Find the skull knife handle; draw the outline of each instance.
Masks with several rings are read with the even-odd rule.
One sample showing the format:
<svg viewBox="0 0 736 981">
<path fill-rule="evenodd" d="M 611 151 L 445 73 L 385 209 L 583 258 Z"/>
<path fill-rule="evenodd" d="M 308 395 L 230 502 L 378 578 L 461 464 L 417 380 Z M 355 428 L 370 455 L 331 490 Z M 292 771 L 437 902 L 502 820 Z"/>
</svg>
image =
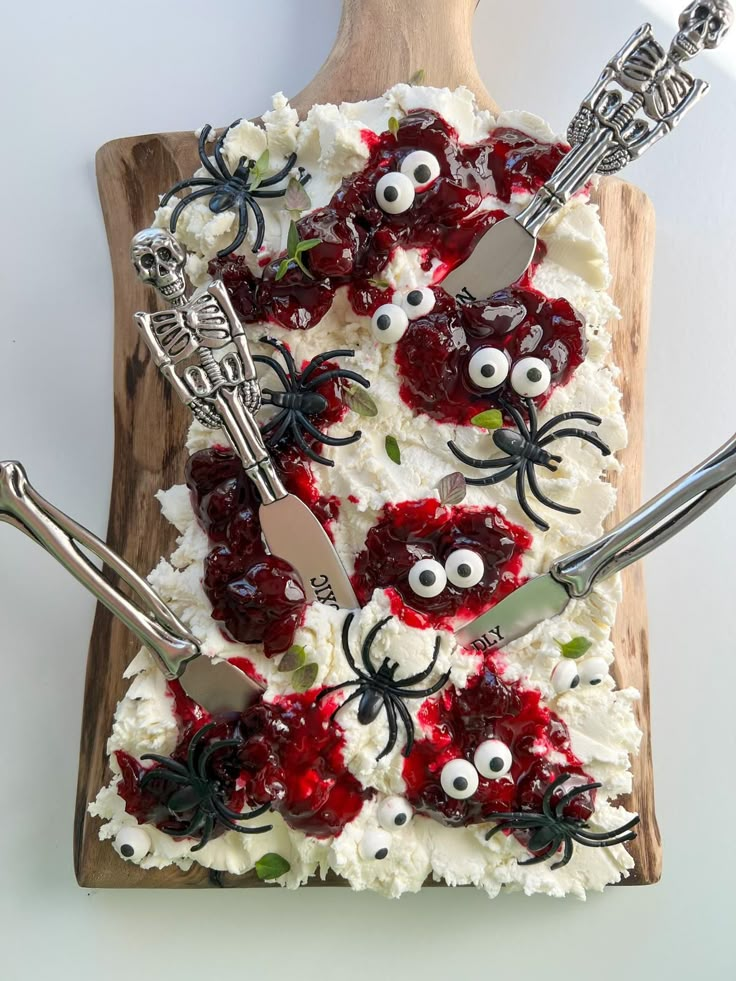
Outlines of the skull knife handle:
<svg viewBox="0 0 736 981">
<path fill-rule="evenodd" d="M 535 238 L 545 223 L 596 174 L 614 174 L 642 155 L 676 127 L 685 115 L 708 91 L 709 83 L 693 78 L 682 65 L 704 50 L 716 48 L 723 40 L 733 24 L 733 9 L 727 0 L 698 0 L 687 7 L 680 16 L 679 30 L 667 51 L 656 41 L 650 23 L 640 27 L 610 61 L 569 126 L 568 137 L 572 147 L 551 176 L 515 220 Z"/>
</svg>

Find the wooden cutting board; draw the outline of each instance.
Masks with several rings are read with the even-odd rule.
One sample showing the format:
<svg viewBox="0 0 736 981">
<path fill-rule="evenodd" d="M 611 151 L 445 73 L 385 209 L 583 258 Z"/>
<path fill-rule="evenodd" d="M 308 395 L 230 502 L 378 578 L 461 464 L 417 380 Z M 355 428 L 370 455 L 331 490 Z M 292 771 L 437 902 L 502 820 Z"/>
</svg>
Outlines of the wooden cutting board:
<svg viewBox="0 0 736 981">
<path fill-rule="evenodd" d="M 107 542 L 143 574 L 174 548 L 175 532 L 163 519 L 153 498 L 157 489 L 182 481 L 188 413 L 149 363 L 148 354 L 133 325 L 133 312 L 152 308 L 153 296 L 132 275 L 128 250 L 132 234 L 150 223 L 160 192 L 197 168 L 196 142 L 191 132 L 127 138 L 106 144 L 97 154 L 98 183 L 112 260 L 115 298 L 114 341 L 114 466 Z M 471 29 L 475 0 L 345 0 L 337 43 L 316 78 L 292 102 L 302 115 L 314 104 L 375 98 L 396 82 L 406 81 L 407 66 L 425 69 L 427 84 L 453 87 L 464 83 L 475 92 L 482 107 L 497 109 L 478 76 L 472 53 Z M 195 865 L 186 875 L 175 868 L 146 872 L 118 857 L 109 843 L 98 841 L 99 821 L 88 816 L 85 808 L 109 778 L 105 749 L 117 703 L 127 687 L 121 676 L 139 647 L 132 635 L 101 606 L 97 608 L 89 650 L 84 700 L 74 834 L 76 880 L 84 887 L 202 887 L 211 883 L 207 871 Z M 654 244 L 654 213 L 650 202 L 640 190 L 618 180 L 605 180 L 597 195 L 608 239 L 613 277 L 612 294 L 624 318 L 609 325 L 614 337 L 614 357 L 620 368 L 630 443 L 620 457 L 623 464 L 614 524 L 630 513 L 640 504 L 645 363 Z M 621 803 L 642 816 L 639 837 L 629 846 L 637 867 L 625 884 L 649 884 L 658 881 L 661 871 L 661 847 L 654 806 L 650 732 L 647 617 L 641 565 L 624 573 L 624 595 L 614 633 L 617 656 L 615 676 L 620 688 L 632 686 L 642 692 L 637 714 L 643 737 L 640 755 L 634 762 L 634 792 Z M 222 877 L 228 886 L 250 886 L 262 884 L 254 875 Z M 392 24 L 392 43 L 387 47 L 379 25 Z"/>
</svg>

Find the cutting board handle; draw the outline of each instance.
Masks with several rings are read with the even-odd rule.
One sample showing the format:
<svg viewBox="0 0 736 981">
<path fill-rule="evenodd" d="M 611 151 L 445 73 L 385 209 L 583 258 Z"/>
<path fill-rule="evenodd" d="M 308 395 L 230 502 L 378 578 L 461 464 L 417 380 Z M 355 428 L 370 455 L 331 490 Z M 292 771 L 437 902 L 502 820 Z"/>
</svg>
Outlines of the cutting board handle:
<svg viewBox="0 0 736 981">
<path fill-rule="evenodd" d="M 472 20 L 479 0 L 343 0 L 342 15 L 335 44 L 326 61 L 313 80 L 291 102 L 303 116 L 314 104 L 339 101 L 356 101 L 377 96 L 396 83 L 409 81 L 419 69 L 424 69 L 427 85 L 454 87 L 466 84 L 476 95 L 480 106 L 497 112 L 498 108 L 479 77 L 472 47 Z"/>
</svg>

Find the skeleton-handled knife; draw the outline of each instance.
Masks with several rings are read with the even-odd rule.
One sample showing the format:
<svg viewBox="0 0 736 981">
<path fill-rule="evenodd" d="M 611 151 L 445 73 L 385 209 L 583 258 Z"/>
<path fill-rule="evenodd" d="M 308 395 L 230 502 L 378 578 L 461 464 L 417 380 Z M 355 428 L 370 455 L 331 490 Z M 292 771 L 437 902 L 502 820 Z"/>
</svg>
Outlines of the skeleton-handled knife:
<svg viewBox="0 0 736 981">
<path fill-rule="evenodd" d="M 639 28 L 608 64 L 568 128 L 568 139 L 573 147 L 521 214 L 499 221 L 484 233 L 470 257 L 443 280 L 443 289 L 467 298 L 482 299 L 518 281 L 532 262 L 540 229 L 596 174 L 609 175 L 617 173 L 673 130 L 690 109 L 708 92 L 709 84 L 690 75 L 682 66 L 704 49 L 717 48 L 733 25 L 734 11 L 728 0 L 696 0 L 681 13 L 678 32 L 667 51 L 655 40 L 650 23 Z"/>
<path fill-rule="evenodd" d="M 149 585 L 106 544 L 43 498 L 30 484 L 23 466 L 17 462 L 0 462 L 0 519 L 26 534 L 55 558 L 126 626 L 153 655 L 158 667 L 168 680 L 178 679 L 187 694 L 210 713 L 242 712 L 261 695 L 261 689 L 239 669 L 225 661 L 216 663 L 202 653 L 197 640 Z M 83 552 L 82 547 L 97 556 L 131 589 L 135 599 L 131 600 L 110 583 Z"/>
<path fill-rule="evenodd" d="M 187 299 L 184 273 L 185 251 L 169 231 L 152 227 L 136 234 L 131 245 L 131 258 L 140 279 L 154 288 L 174 308 L 157 313 L 136 313 L 136 323 L 157 367 L 198 420 L 210 428 L 223 429 L 241 461 L 246 475 L 254 482 L 261 500 L 259 515 L 263 537 L 271 552 L 289 562 L 301 577 L 307 598 L 337 608 L 355 608 L 359 605 L 348 576 L 325 530 L 310 509 L 299 498 L 289 494 L 276 472 L 254 417 L 260 405 L 260 390 L 245 333 L 222 281 L 212 282 Z M 219 360 L 214 357 L 213 350 L 228 348 Z M 196 358 L 179 373 L 176 366 Z"/>
<path fill-rule="evenodd" d="M 538 623 L 561 614 L 571 600 L 586 597 L 597 584 L 642 558 L 678 533 L 710 508 L 736 485 L 736 434 L 733 438 L 692 471 L 677 481 L 615 528 L 593 543 L 554 562 L 547 573 L 530 580 L 488 611 L 458 630 L 456 636 L 460 644 L 482 652 L 502 647 L 532 630 Z"/>
</svg>

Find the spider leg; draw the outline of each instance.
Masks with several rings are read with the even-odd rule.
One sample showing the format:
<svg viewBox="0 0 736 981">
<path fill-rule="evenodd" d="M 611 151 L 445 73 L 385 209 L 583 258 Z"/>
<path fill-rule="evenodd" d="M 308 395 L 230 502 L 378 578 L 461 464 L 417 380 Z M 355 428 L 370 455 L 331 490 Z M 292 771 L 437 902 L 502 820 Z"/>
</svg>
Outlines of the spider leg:
<svg viewBox="0 0 736 981">
<path fill-rule="evenodd" d="M 580 411 L 570 411 L 559 415 L 550 420 L 539 429 L 537 435 L 538 439 L 545 436 L 560 423 L 565 421 L 576 420 L 585 421 L 597 426 L 601 424 L 602 420 L 601 417 L 591 413 Z"/>
<path fill-rule="evenodd" d="M 265 235 L 265 221 L 263 213 L 260 207 L 254 199 L 250 196 L 247 201 L 255 217 L 256 223 L 256 236 L 252 250 L 253 254 L 257 254 L 263 243 Z"/>
<path fill-rule="evenodd" d="M 165 780 L 173 784 L 180 786 L 186 786 L 190 784 L 191 780 L 191 775 L 186 775 L 171 771 L 167 772 L 162 769 L 154 768 L 143 773 L 139 779 L 139 785 L 142 789 L 154 780 Z"/>
<path fill-rule="evenodd" d="M 330 722 L 334 721 L 337 714 L 340 710 L 344 708 L 353 701 L 363 695 L 364 691 L 364 687 L 359 687 L 357 691 L 353 693 L 332 712 L 330 716 Z M 360 682 L 354 682 L 353 685 L 360 685 Z"/>
<path fill-rule="evenodd" d="M 211 722 L 199 729 L 191 739 L 189 744 L 187 758 L 187 767 L 193 773 L 197 773 L 195 764 L 196 756 L 199 746 L 206 734 L 214 728 L 215 723 Z"/>
<path fill-rule="evenodd" d="M 177 223 L 181 213 L 185 207 L 194 201 L 205 196 L 210 196 L 212 193 L 211 188 L 207 187 L 194 192 L 183 199 L 176 205 L 171 214 L 169 226 L 171 231 L 175 233 Z"/>
<path fill-rule="evenodd" d="M 556 837 L 544 848 L 541 854 L 525 860 L 516 860 L 520 866 L 530 866 L 542 863 L 554 855 L 557 851 L 561 843 L 561 837 Z"/>
<path fill-rule="evenodd" d="M 274 372 L 281 383 L 285 391 L 288 392 L 292 390 L 293 386 L 281 365 L 274 359 L 264 355 L 252 355 L 253 361 L 257 363 L 267 364 Z M 292 372 L 292 377 L 294 376 L 294 372 Z M 270 392 L 267 394 L 274 394 Z"/>
<path fill-rule="evenodd" d="M 325 383 L 334 379 L 345 379 L 354 381 L 366 388 L 370 388 L 370 382 L 358 373 L 348 369 L 339 368 L 327 372 L 311 380 L 308 384 L 304 385 L 304 376 L 302 376 L 301 383 L 303 388 L 311 391 Z"/>
<path fill-rule="evenodd" d="M 237 250 L 245 239 L 248 229 L 248 218 L 246 202 L 241 199 L 238 204 L 238 231 L 235 238 L 229 245 L 218 251 L 218 258 L 224 258 Z"/>
<path fill-rule="evenodd" d="M 450 675 L 450 669 L 430 688 L 419 690 L 407 690 L 401 689 L 401 698 L 426 698 L 440 691 L 446 684 Z"/>
<path fill-rule="evenodd" d="M 216 798 L 212 798 L 212 803 L 219 816 L 231 823 L 236 821 L 252 819 L 261 815 L 270 808 L 270 804 L 266 804 L 248 812 L 239 812 L 233 811 Z M 247 833 L 262 833 L 263 829 L 257 829 L 241 828 L 235 824 L 233 830 L 241 831 Z"/>
<path fill-rule="evenodd" d="M 391 701 L 399 715 L 404 726 L 406 734 L 406 743 L 402 751 L 402 755 L 406 758 L 409 756 L 413 748 L 415 736 L 414 735 L 414 724 L 408 709 L 402 702 L 400 697 L 394 696 Z"/>
<path fill-rule="evenodd" d="M 283 408 L 264 424 L 261 428 L 261 434 L 264 438 L 267 434 L 272 434 L 271 442 L 274 446 L 284 434 L 291 421 L 291 411 Z M 278 427 L 278 433 L 272 431 Z"/>
<path fill-rule="evenodd" d="M 551 870 L 554 871 L 567 865 L 573 857 L 574 847 L 572 837 L 566 837 L 564 843 L 564 851 L 563 858 L 559 861 L 551 865 Z"/>
<path fill-rule="evenodd" d="M 575 437 L 583 440 L 598 448 L 603 456 L 607 456 L 611 455 L 611 449 L 597 434 L 576 428 L 570 429 L 563 429 L 549 435 L 539 442 L 538 446 L 543 447 L 560 438 Z"/>
<path fill-rule="evenodd" d="M 535 498 L 548 507 L 554 510 L 567 514 L 575 515 L 581 513 L 580 509 L 566 506 L 557 503 L 553 501 L 541 491 L 533 464 L 530 460 L 527 467 L 527 475 L 530 488 Z"/>
<path fill-rule="evenodd" d="M 279 182 L 285 178 L 293 168 L 297 158 L 297 153 L 292 153 L 288 158 L 284 166 L 279 172 L 264 180 L 259 184 L 259 188 L 265 187 L 269 187 Z"/>
<path fill-rule="evenodd" d="M 389 621 L 393 619 L 392 614 L 375 623 L 367 635 L 361 647 L 361 658 L 368 673 L 371 677 L 375 677 L 377 672 L 370 659 L 370 650 L 377 635 L 380 631 Z M 351 619 L 354 614 L 350 614 Z"/>
<path fill-rule="evenodd" d="M 341 635 L 341 640 L 344 654 L 353 673 L 360 677 L 364 674 L 359 670 L 351 652 L 349 635 L 351 626 L 355 618 L 355 614 L 351 612 L 347 614 L 344 620 Z M 375 673 L 371 666 L 369 673 L 372 677 Z"/>
<path fill-rule="evenodd" d="M 192 187 L 216 187 L 221 185 L 221 180 L 206 178 L 190 178 L 192 179 L 182 180 L 176 184 L 163 195 L 160 201 L 160 206 L 166 205 L 171 198 L 180 191 Z"/>
<path fill-rule="evenodd" d="M 396 744 L 398 736 L 398 726 L 397 722 L 396 709 L 389 695 L 385 694 L 383 703 L 386 713 L 389 729 L 389 735 L 386 743 L 382 751 L 376 758 L 377 762 L 389 754 Z"/>
<path fill-rule="evenodd" d="M 552 822 L 556 822 L 558 819 L 553 811 L 551 802 L 555 791 L 561 787 L 570 777 L 570 773 L 562 773 L 550 784 L 549 784 L 542 797 L 542 807 L 544 816 Z"/>
<path fill-rule="evenodd" d="M 528 503 L 524 483 L 525 477 L 530 477 L 534 473 L 531 461 L 527 461 L 525 465 L 520 468 L 517 473 L 516 486 L 517 498 L 520 505 L 525 514 L 543 531 L 549 530 L 549 524 L 542 519 L 531 507 Z M 530 480 L 530 485 L 533 492 L 537 496 L 534 486 Z"/>
<path fill-rule="evenodd" d="M 314 357 L 309 363 L 302 374 L 301 378 L 302 386 L 309 379 L 316 369 L 326 362 L 339 357 L 354 357 L 355 351 L 351 349 L 338 349 L 320 354 Z"/>
<path fill-rule="evenodd" d="M 285 363 L 288 373 L 294 378 L 298 377 L 298 373 L 294 359 L 287 345 L 268 336 L 262 336 L 259 341 L 272 347 L 279 352 Z M 272 366 L 278 363 L 273 359 L 269 359 Z"/>
<path fill-rule="evenodd" d="M 596 790 L 602 787 L 601 783 L 594 782 L 589 784 L 579 785 L 574 787 L 563 795 L 558 801 L 554 808 L 555 819 L 562 820 L 563 816 L 562 812 L 565 806 L 576 797 L 590 791 Z"/>
<path fill-rule="evenodd" d="M 360 686 L 361 681 L 351 681 L 332 686 L 322 690 L 315 698 L 315 704 L 324 698 L 340 690 L 350 687 Z"/>
<path fill-rule="evenodd" d="M 611 847 L 631 841 L 637 838 L 636 832 L 631 832 L 614 839 L 605 840 L 589 839 L 583 838 L 576 832 L 571 835 L 578 843 L 588 847 Z"/>
<path fill-rule="evenodd" d="M 448 441 L 448 446 L 453 454 L 464 463 L 469 466 L 479 469 L 484 469 L 508 467 L 508 472 L 505 476 L 500 474 L 488 479 L 497 482 L 512 474 L 521 466 L 523 461 L 520 460 L 509 467 L 509 457 L 490 459 L 481 459 L 471 457 L 458 448 L 456 444 L 452 441 Z"/>
<path fill-rule="evenodd" d="M 538 820 L 529 819 L 531 820 L 505 823 L 500 823 L 494 828 L 486 834 L 486 840 L 490 840 L 496 833 L 504 831 L 530 830 L 538 828 L 539 824 Z"/>
<path fill-rule="evenodd" d="M 241 740 L 237 739 L 229 739 L 212 743 L 211 745 L 206 748 L 199 758 L 196 769 L 197 775 L 203 780 L 207 780 L 206 767 L 211 757 L 217 752 L 223 749 L 236 747 L 241 745 Z"/>
<path fill-rule="evenodd" d="M 512 405 L 503 399 L 499 399 L 498 403 L 501 410 L 509 415 L 517 427 L 521 435 L 530 442 L 534 441 L 532 434 L 520 412 Z M 530 413 L 530 421 L 532 417 L 532 409 L 535 413 L 534 403 L 527 399 L 527 409 Z M 536 419 L 534 424 L 536 427 Z"/>
<path fill-rule="evenodd" d="M 167 757 L 154 754 L 145 754 L 140 757 L 141 761 L 147 760 L 151 760 L 157 763 L 163 768 L 167 769 L 172 774 L 177 774 L 188 778 L 191 775 L 185 765 Z M 157 768 L 152 768 L 143 773 L 140 779 L 143 779 L 147 774 L 156 772 Z"/>
<path fill-rule="evenodd" d="M 296 410 L 295 415 L 298 421 L 307 433 L 316 439 L 329 445 L 336 446 L 343 446 L 352 444 L 361 438 L 362 432 L 357 432 L 348 437 L 334 437 L 323 433 L 316 428 L 302 412 Z"/>
<path fill-rule="evenodd" d="M 319 462 L 328 467 L 334 467 L 334 461 L 328 459 L 317 452 L 314 448 L 309 446 L 305 440 L 302 434 L 299 430 L 297 424 L 296 414 L 293 414 L 290 424 L 291 431 L 298 446 L 307 456 L 315 462 Z"/>
<path fill-rule="evenodd" d="M 634 827 L 640 823 L 640 817 L 637 815 L 631 820 L 619 828 L 606 832 L 591 832 L 588 828 L 578 829 L 575 832 L 582 837 L 588 838 L 592 840 L 602 840 L 607 837 L 616 836 L 629 831 Z"/>
<path fill-rule="evenodd" d="M 193 817 L 189 824 L 183 831 L 173 832 L 176 836 L 185 837 L 193 836 L 205 822 L 206 818 L 200 809 L 197 808 Z"/>
<path fill-rule="evenodd" d="M 215 819 L 213 815 L 209 814 L 203 820 L 202 827 L 201 838 L 198 844 L 190 849 L 192 852 L 200 850 L 206 846 L 210 839 L 214 829 Z"/>
<path fill-rule="evenodd" d="M 224 175 L 217 170 L 210 160 L 206 150 L 206 143 L 212 131 L 212 127 L 207 123 L 201 130 L 198 145 L 198 153 L 201 164 L 215 179 L 217 183 L 222 183 Z"/>
<path fill-rule="evenodd" d="M 400 679 L 394 683 L 394 687 L 402 688 L 422 681 L 430 675 L 438 660 L 440 648 L 440 639 L 438 635 L 436 639 L 433 655 L 429 665 L 422 671 L 410 677 Z"/>
<path fill-rule="evenodd" d="M 538 434 L 538 416 L 536 406 L 532 398 L 527 398 L 525 402 L 529 419 L 529 426 L 527 430 L 527 437 L 531 443 L 537 442 Z"/>
</svg>

